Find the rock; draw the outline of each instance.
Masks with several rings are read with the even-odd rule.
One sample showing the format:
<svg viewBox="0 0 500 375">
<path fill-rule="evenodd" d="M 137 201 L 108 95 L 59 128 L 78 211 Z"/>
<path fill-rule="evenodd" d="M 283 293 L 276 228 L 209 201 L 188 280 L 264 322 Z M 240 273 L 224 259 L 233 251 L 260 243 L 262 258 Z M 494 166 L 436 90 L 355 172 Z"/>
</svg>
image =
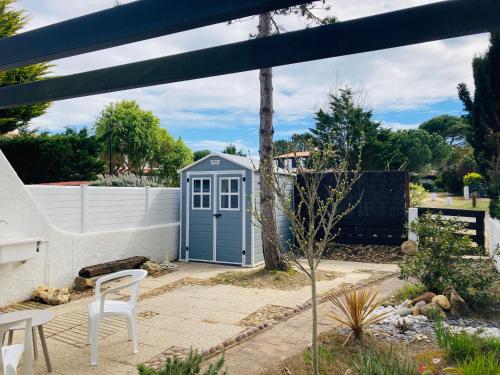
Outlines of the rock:
<svg viewBox="0 0 500 375">
<path fill-rule="evenodd" d="M 42 285 L 44 286 L 40 286 L 37 288 L 35 290 L 32 294 L 32 300 L 38 302 L 44 302 L 44 299 L 47 295 L 48 290 L 51 289 L 46 285 Z"/>
<path fill-rule="evenodd" d="M 141 265 L 141 269 L 146 270 L 148 273 L 148 275 L 154 275 L 162 271 L 163 267 L 162 269 L 161 265 L 153 261 L 146 261 Z"/>
<path fill-rule="evenodd" d="M 454 291 L 452 291 L 450 297 L 451 310 L 451 314 L 454 316 L 465 316 L 469 315 L 470 311 L 468 306 L 466 302 L 461 298 L 459 294 Z"/>
<path fill-rule="evenodd" d="M 412 315 L 415 316 L 421 315 L 420 308 L 420 306 L 415 306 L 412 310 Z"/>
<path fill-rule="evenodd" d="M 416 253 L 417 251 L 417 243 L 413 241 L 410 240 L 404 241 L 401 246 L 401 252 L 405 254 L 406 255 L 411 255 Z"/>
<path fill-rule="evenodd" d="M 412 314 L 412 310 L 411 309 L 406 307 L 403 307 L 396 310 L 395 313 L 396 314 L 402 317 L 408 316 L 408 315 Z"/>
<path fill-rule="evenodd" d="M 434 302 L 438 304 L 441 308 L 448 311 L 449 309 L 450 311 L 451 306 L 450 302 L 446 296 L 442 295 L 436 295 L 432 300 L 432 302 Z"/>
<path fill-rule="evenodd" d="M 91 279 L 78 276 L 78 277 L 75 278 L 74 283 L 74 289 L 81 292 L 89 289 L 93 289 L 95 285 L 95 282 Z"/>
<path fill-rule="evenodd" d="M 32 298 L 34 301 L 41 302 L 51 305 L 57 305 L 64 304 L 70 301 L 70 294 L 68 288 L 60 288 L 62 289 L 50 288 L 46 285 L 37 288 L 32 294 Z"/>
<path fill-rule="evenodd" d="M 420 310 L 420 314 L 425 316 L 430 319 L 434 319 L 437 314 L 438 314 L 444 319 L 446 319 L 446 315 L 439 305 L 435 302 L 431 302 L 424 306 L 419 308 Z"/>
<path fill-rule="evenodd" d="M 427 303 L 426 302 L 422 300 L 422 301 L 417 302 L 415 305 L 415 307 L 420 307 L 418 308 L 425 306 Z"/>
<path fill-rule="evenodd" d="M 427 304 L 431 302 L 432 300 L 436 295 L 435 293 L 430 292 L 426 292 L 412 300 L 412 304 L 416 305 L 415 304 L 421 301 L 425 301 Z"/>
</svg>

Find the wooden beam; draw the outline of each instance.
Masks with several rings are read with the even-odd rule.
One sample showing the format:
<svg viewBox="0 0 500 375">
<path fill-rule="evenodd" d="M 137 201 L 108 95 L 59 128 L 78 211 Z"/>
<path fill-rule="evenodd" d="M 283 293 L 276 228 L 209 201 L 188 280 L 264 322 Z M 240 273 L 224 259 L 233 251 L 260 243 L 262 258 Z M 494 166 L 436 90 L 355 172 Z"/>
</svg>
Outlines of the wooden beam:
<svg viewBox="0 0 500 375">
<path fill-rule="evenodd" d="M 4 70 L 36 63 L 68 57 L 183 31 L 254 15 L 266 11 L 283 8 L 303 3 L 302 0 L 159 0 L 141 0 L 86 15 L 9 37 L 0 40 L 0 70 Z"/>
<path fill-rule="evenodd" d="M 53 100 L 59 100 L 109 92 L 202 78 L 263 68 L 378 50 L 486 32 L 500 27 L 500 0 L 451 0 L 319 27 L 205 49 L 134 63 L 4 88 L 0 88 L 0 108 L 5 108 Z"/>
</svg>

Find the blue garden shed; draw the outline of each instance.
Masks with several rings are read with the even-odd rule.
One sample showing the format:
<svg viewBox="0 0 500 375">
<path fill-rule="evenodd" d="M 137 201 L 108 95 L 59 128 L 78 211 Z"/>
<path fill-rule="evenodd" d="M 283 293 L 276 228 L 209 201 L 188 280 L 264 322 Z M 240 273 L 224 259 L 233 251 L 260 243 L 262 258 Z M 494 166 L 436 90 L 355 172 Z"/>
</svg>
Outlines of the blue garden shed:
<svg viewBox="0 0 500 375">
<path fill-rule="evenodd" d="M 259 209 L 259 182 L 258 161 L 250 158 L 220 153 L 212 153 L 180 170 L 181 188 L 181 218 L 179 259 L 185 261 L 197 261 L 238 265 L 251 268 L 264 262 L 260 228 L 252 219 L 252 212 Z M 288 221 L 282 210 L 276 209 L 278 232 L 282 241 L 287 241 L 291 235 Z"/>
</svg>

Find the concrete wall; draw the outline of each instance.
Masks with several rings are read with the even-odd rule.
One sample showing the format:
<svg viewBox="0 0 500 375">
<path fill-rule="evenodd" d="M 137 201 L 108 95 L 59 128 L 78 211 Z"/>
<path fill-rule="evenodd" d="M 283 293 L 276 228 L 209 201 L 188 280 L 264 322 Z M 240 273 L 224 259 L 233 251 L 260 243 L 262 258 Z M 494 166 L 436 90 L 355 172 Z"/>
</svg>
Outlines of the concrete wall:
<svg viewBox="0 0 500 375">
<path fill-rule="evenodd" d="M 180 221 L 179 213 L 180 203 L 180 189 L 174 188 L 99 187 L 85 186 L 77 187 L 30 185 L 26 187 L 49 220 L 60 229 L 80 233 L 127 229 L 166 224 Z"/>
<path fill-rule="evenodd" d="M 8 220 L 7 233 L 22 233 L 27 237 L 40 237 L 44 239 L 38 255 L 25 263 L 12 263 L 0 264 L 0 306 L 29 298 L 33 290 L 40 285 L 47 284 L 52 287 L 62 287 L 69 286 L 80 269 L 85 266 L 136 255 L 148 256 L 158 261 L 162 261 L 166 258 L 172 260 L 177 258 L 179 234 L 179 223 L 174 223 L 143 228 L 79 234 L 61 230 L 51 223 L 16 174 L 0 150 L 0 220 Z"/>
<path fill-rule="evenodd" d="M 495 261 L 497 270 L 500 272 L 500 220 L 489 217 L 490 229 L 490 253 Z"/>
</svg>

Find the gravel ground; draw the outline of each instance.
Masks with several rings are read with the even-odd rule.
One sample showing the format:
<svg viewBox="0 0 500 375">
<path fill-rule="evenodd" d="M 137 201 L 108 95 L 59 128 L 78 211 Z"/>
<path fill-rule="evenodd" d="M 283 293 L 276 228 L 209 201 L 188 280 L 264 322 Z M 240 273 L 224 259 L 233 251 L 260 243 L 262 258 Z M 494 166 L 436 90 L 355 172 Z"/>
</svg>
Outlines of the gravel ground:
<svg viewBox="0 0 500 375">
<path fill-rule="evenodd" d="M 325 259 L 329 259 L 345 261 L 353 261 L 373 263 L 395 263 L 402 260 L 403 256 L 399 246 L 369 245 L 356 245 L 334 244 L 325 250 L 324 257 Z"/>
</svg>

